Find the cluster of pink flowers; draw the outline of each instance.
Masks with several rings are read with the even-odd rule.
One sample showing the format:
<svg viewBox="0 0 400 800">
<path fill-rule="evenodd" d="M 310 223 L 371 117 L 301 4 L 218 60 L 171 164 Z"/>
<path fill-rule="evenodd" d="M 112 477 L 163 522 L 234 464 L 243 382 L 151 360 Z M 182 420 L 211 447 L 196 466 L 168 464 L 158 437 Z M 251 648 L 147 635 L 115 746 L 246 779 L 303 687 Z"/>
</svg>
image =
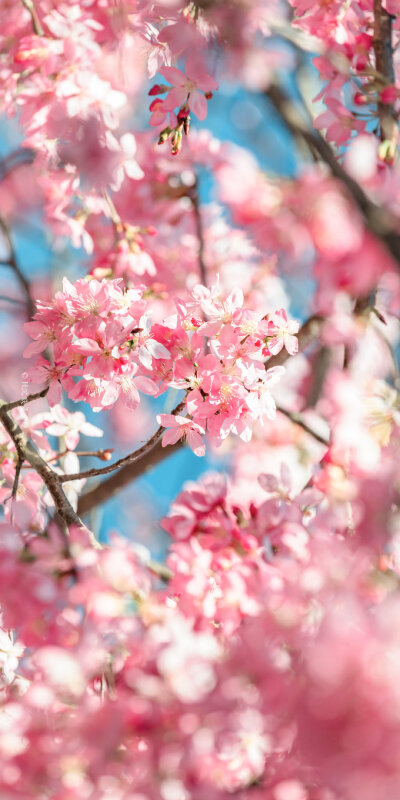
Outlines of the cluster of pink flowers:
<svg viewBox="0 0 400 800">
<path fill-rule="evenodd" d="M 369 124 L 378 117 L 377 103 L 395 107 L 397 114 L 399 109 L 399 93 L 397 67 L 394 78 L 380 74 L 374 47 L 374 4 L 368 0 L 362 2 L 351 0 L 344 6 L 339 2 L 320 3 L 301 0 L 289 0 L 297 13 L 296 25 L 320 41 L 320 55 L 313 60 L 325 85 L 315 100 L 324 100 L 327 110 L 318 115 L 314 122 L 317 128 L 326 130 L 326 138 L 340 146 L 348 143 L 354 133 L 360 134 L 369 131 Z M 392 164 L 395 159 L 395 151 L 389 141 L 383 142 L 379 150 L 380 161 Z M 382 14 L 386 11 L 395 17 L 398 13 L 398 4 L 384 1 L 380 4 Z M 346 101 L 346 94 L 350 89 L 355 108 L 351 109 Z M 399 27 L 395 24 L 395 35 L 397 40 Z"/>
<path fill-rule="evenodd" d="M 0 689 L 4 718 L 0 733 L 0 785 L 5 797 L 29 795 L 33 783 L 49 794 L 64 797 L 99 796 L 109 788 L 130 800 L 141 793 L 157 796 L 209 796 L 221 800 L 238 791 L 241 797 L 296 798 L 357 797 L 372 800 L 378 785 L 386 798 L 400 786 L 397 737 L 399 704 L 397 682 L 399 603 L 393 588 L 399 574 L 395 562 L 377 564 L 374 553 L 345 537 L 345 523 L 327 494 L 291 491 L 285 469 L 279 479 L 267 474 L 259 477 L 268 499 L 258 504 L 240 506 L 222 478 L 214 475 L 185 488 L 163 524 L 176 540 L 168 563 L 172 576 L 166 591 L 156 591 L 148 553 L 115 536 L 103 550 L 93 550 L 82 531 L 72 529 L 68 553 L 54 525 L 46 537 L 23 534 L 4 522 L 0 527 L 1 677 Z"/>
<path fill-rule="evenodd" d="M 113 406 L 120 396 L 129 408 L 136 408 L 140 401 L 139 390 L 155 397 L 170 387 L 186 390 L 185 403 L 189 417 L 161 414 L 157 421 L 171 429 L 164 434 L 163 445 L 171 444 L 184 437 L 197 455 L 205 454 L 201 436 L 207 431 L 218 444 L 232 431 L 249 442 L 254 421 L 275 417 L 275 404 L 270 390 L 284 371 L 283 367 L 268 368 L 268 357 L 279 352 L 284 345 L 290 354 L 296 353 L 298 323 L 288 320 L 284 309 L 262 318 L 244 307 L 243 292 L 234 290 L 225 299 L 218 283 L 210 290 L 200 285 L 196 286 L 188 302 L 176 301 L 177 312 L 163 324 L 151 323 L 143 287 L 125 289 L 121 280 L 80 280 L 73 285 L 64 279 L 63 291 L 57 292 L 51 305 L 41 304 L 33 320 L 25 325 L 25 329 L 34 340 L 24 351 L 26 358 L 52 347 L 54 362 L 40 356 L 27 373 L 31 382 L 47 388 L 50 406 L 60 401 L 63 388 L 74 401 L 85 400 L 96 411 Z"/>
<path fill-rule="evenodd" d="M 1 109 L 18 122 L 21 148 L 0 160 L 1 305 L 0 503 L 0 797 L 5 800 L 333 800 L 396 800 L 400 795 L 400 501 L 400 412 L 398 363 L 400 275 L 395 256 L 400 208 L 400 174 L 397 160 L 400 0 L 231 0 L 84 0 L 1 0 L 0 69 Z M 263 94 L 297 63 L 289 42 L 312 53 L 321 81 L 315 126 L 340 152 L 328 150 L 327 163 L 298 164 L 293 178 L 271 178 L 246 149 L 219 140 L 198 124 L 233 79 L 253 92 L 233 94 L 228 124 L 237 124 L 240 141 L 250 140 L 258 119 L 272 167 L 283 143 L 264 131 Z M 111 509 L 113 531 L 96 540 L 97 514 L 85 516 L 137 476 L 184 443 L 198 456 L 227 441 L 221 455 L 230 475 L 213 472 L 184 484 L 161 521 L 161 544 L 156 503 L 143 503 L 144 489 L 125 497 L 121 515 Z M 66 269 L 74 256 L 65 243 L 84 248 L 86 259 L 58 289 L 27 263 L 18 237 L 22 220 L 38 222 L 40 213 L 55 244 L 54 259 Z M 119 445 L 129 457 L 106 465 L 104 481 L 86 490 L 85 475 L 98 475 Z M 302 311 L 303 327 L 287 315 L 291 292 Z M 84 437 L 97 442 L 104 432 L 105 449 L 89 450 Z M 212 201 L 204 202 L 210 174 L 216 183 Z M 165 564 L 153 559 L 168 540 Z"/>
</svg>

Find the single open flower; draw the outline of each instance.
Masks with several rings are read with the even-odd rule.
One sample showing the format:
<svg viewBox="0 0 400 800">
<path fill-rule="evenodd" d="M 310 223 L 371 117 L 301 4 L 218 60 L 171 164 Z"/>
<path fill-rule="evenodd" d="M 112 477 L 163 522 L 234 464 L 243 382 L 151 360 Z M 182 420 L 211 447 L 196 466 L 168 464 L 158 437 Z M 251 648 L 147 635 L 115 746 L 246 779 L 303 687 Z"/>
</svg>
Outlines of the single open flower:
<svg viewBox="0 0 400 800">
<path fill-rule="evenodd" d="M 201 437 L 205 434 L 205 430 L 199 425 L 193 422 L 191 419 L 177 415 L 169 414 L 161 414 L 156 417 L 159 424 L 170 429 L 163 434 L 162 443 L 163 447 L 174 444 L 180 439 L 186 438 L 189 445 L 193 452 L 198 456 L 205 456 L 205 446 Z"/>
</svg>

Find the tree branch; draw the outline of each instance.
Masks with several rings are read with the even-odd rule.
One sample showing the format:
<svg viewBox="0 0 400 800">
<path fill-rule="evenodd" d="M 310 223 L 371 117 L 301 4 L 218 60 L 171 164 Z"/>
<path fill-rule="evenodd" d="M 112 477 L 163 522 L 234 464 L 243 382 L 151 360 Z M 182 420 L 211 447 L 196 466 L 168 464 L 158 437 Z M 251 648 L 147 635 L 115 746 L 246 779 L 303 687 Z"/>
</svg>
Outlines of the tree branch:
<svg viewBox="0 0 400 800">
<path fill-rule="evenodd" d="M 2 404 L 2 410 L 8 412 L 18 407 L 22 407 L 28 403 L 46 396 L 49 390 L 49 387 L 47 387 L 39 392 L 33 393 L 24 398 L 14 401 L 7 403 Z"/>
<path fill-rule="evenodd" d="M 74 473 L 62 475 L 59 479 L 61 483 L 85 479 L 111 473 L 116 470 L 142 460 L 151 452 L 160 441 L 165 431 L 164 427 L 160 426 L 150 439 L 142 446 L 132 453 L 120 459 L 114 463 L 102 468 L 94 468 L 78 473 Z M 184 409 L 186 397 L 179 404 L 171 413 L 175 415 L 179 414 Z"/>
<path fill-rule="evenodd" d="M 395 85 L 395 77 L 393 61 L 392 28 L 392 18 L 382 6 L 382 0 L 374 0 L 374 24 L 373 45 L 375 56 L 376 70 L 383 76 L 385 85 Z M 380 123 L 380 135 L 382 141 L 388 140 L 390 144 L 390 156 L 394 158 L 396 150 L 398 138 L 398 123 L 397 114 L 393 104 L 378 102 L 378 111 Z"/>
<path fill-rule="evenodd" d="M 299 413 L 290 411 L 278 405 L 277 407 L 277 411 L 285 416 L 290 419 L 292 423 L 302 428 L 305 432 L 311 436 L 320 443 L 329 448 L 330 441 L 329 439 L 316 431 L 308 425 L 308 424 Z"/>
<path fill-rule="evenodd" d="M 78 502 L 78 514 L 83 516 L 94 508 L 110 499 L 117 494 L 127 486 L 150 470 L 163 460 L 184 447 L 182 440 L 179 440 L 176 444 L 163 448 L 160 441 L 138 461 L 129 463 L 113 475 L 99 484 L 95 487 L 81 496 Z"/>
<path fill-rule="evenodd" d="M 57 475 L 46 462 L 42 459 L 34 445 L 29 441 L 18 425 L 9 411 L 5 410 L 5 405 L 0 399 L 0 419 L 5 429 L 14 443 L 17 453 L 18 458 L 17 473 L 19 474 L 20 465 L 26 460 L 39 475 L 42 479 L 48 490 L 54 502 L 58 516 L 67 525 L 76 525 L 79 527 L 85 527 L 78 515 L 74 510 L 65 495 L 60 483 Z"/>
<path fill-rule="evenodd" d="M 201 283 L 205 286 L 207 286 L 207 273 L 204 258 L 204 233 L 199 201 L 199 182 L 197 176 L 194 185 L 188 192 L 188 196 L 191 202 L 194 214 L 198 244 L 198 258 Z"/>
<path fill-rule="evenodd" d="M 265 92 L 265 96 L 270 100 L 290 132 L 296 137 L 304 141 L 312 151 L 316 152 L 322 161 L 329 167 L 331 172 L 345 187 L 363 216 L 367 227 L 385 246 L 400 268 L 400 250 L 399 221 L 391 212 L 384 208 L 376 206 L 367 196 L 360 185 L 346 172 L 339 162 L 330 146 L 318 131 L 311 129 L 304 121 L 301 112 L 297 109 L 293 100 L 277 85 L 271 85 Z"/>
<path fill-rule="evenodd" d="M 5 220 L 0 215 L 0 229 L 1 229 L 7 244 L 9 251 L 8 259 L 2 263 L 11 267 L 16 275 L 24 291 L 26 297 L 28 313 L 29 317 L 33 317 L 35 313 L 35 305 L 31 294 L 30 285 L 28 281 L 22 273 L 18 264 L 9 228 Z"/>
<path fill-rule="evenodd" d="M 9 174 L 22 165 L 29 165 L 34 162 L 36 155 L 35 151 L 29 148 L 21 148 L 12 152 L 7 156 L 0 160 L 0 181 L 4 180 Z"/>
<path fill-rule="evenodd" d="M 42 27 L 34 5 L 33 0 L 22 0 L 22 3 L 27 10 L 31 16 L 34 33 L 38 36 L 44 36 L 44 31 Z"/>
</svg>

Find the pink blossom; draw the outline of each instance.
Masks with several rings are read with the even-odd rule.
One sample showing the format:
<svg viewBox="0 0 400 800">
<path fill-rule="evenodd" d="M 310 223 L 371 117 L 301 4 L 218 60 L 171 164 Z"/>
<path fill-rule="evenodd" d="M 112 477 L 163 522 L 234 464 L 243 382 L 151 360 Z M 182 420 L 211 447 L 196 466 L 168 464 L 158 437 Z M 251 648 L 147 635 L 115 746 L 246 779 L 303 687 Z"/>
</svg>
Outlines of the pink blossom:
<svg viewBox="0 0 400 800">
<path fill-rule="evenodd" d="M 268 349 L 270 353 L 274 355 L 279 353 L 284 346 L 289 354 L 294 355 L 298 349 L 298 342 L 295 335 L 299 329 L 299 323 L 295 321 L 287 319 L 287 314 L 283 308 L 268 317 Z"/>
<path fill-rule="evenodd" d="M 157 420 L 162 427 L 167 427 L 170 429 L 164 433 L 162 439 L 162 445 L 165 446 L 174 444 L 185 436 L 190 447 L 197 456 L 205 456 L 205 446 L 201 437 L 206 432 L 201 426 L 189 419 L 178 415 L 165 414 L 157 415 Z"/>
<path fill-rule="evenodd" d="M 218 85 L 215 80 L 205 70 L 202 58 L 197 54 L 192 54 L 186 59 L 185 69 L 185 73 L 175 67 L 171 67 L 167 66 L 160 69 L 161 74 L 171 83 L 173 88 L 169 90 L 168 96 L 162 103 L 163 110 L 168 111 L 173 111 L 177 106 L 181 106 L 187 102 L 189 108 L 201 120 L 205 119 L 207 115 L 207 103 L 203 93 L 211 92 L 217 89 Z"/>
</svg>

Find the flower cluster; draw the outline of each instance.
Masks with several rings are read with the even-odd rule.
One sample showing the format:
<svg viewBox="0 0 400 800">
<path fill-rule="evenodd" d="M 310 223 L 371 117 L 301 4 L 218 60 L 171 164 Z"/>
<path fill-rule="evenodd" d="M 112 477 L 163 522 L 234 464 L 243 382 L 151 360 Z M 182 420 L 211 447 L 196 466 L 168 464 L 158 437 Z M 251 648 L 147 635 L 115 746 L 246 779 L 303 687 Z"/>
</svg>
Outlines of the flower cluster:
<svg viewBox="0 0 400 800">
<path fill-rule="evenodd" d="M 81 280 L 73 285 L 64 279 L 63 291 L 57 292 L 52 305 L 41 305 L 33 320 L 24 327 L 34 340 L 23 353 L 28 357 L 52 347 L 53 363 L 41 356 L 27 374 L 32 382 L 48 388 L 48 399 L 51 405 L 60 401 L 62 387 L 74 401 L 85 400 L 96 411 L 112 407 L 120 396 L 129 408 L 136 408 L 140 400 L 139 391 L 155 396 L 169 387 L 185 390 L 186 417 L 161 414 L 157 420 L 170 430 L 164 434 L 163 445 L 171 444 L 184 437 L 198 456 L 204 454 L 201 436 L 207 431 L 218 444 L 233 431 L 245 441 L 251 440 L 253 422 L 274 418 L 276 407 L 270 390 L 284 371 L 283 367 L 268 368 L 268 357 L 285 347 L 292 354 L 296 351 L 298 323 L 288 321 L 284 309 L 261 318 L 244 306 L 243 292 L 233 291 L 225 299 L 218 282 L 210 290 L 198 284 L 187 302 L 176 301 L 177 312 L 163 324 L 151 323 L 143 287 L 125 289 L 121 280 Z"/>
</svg>

